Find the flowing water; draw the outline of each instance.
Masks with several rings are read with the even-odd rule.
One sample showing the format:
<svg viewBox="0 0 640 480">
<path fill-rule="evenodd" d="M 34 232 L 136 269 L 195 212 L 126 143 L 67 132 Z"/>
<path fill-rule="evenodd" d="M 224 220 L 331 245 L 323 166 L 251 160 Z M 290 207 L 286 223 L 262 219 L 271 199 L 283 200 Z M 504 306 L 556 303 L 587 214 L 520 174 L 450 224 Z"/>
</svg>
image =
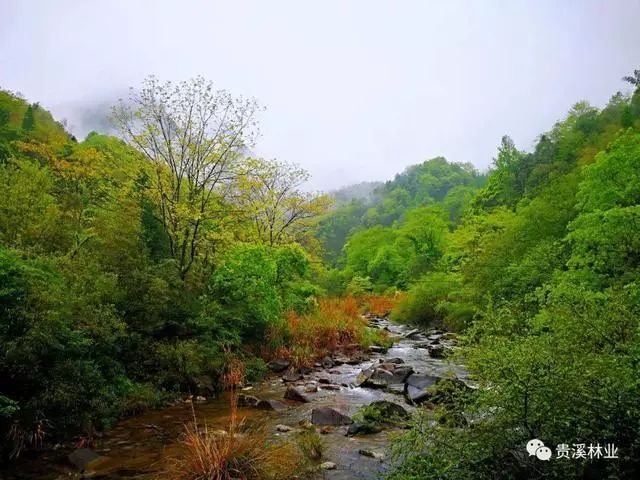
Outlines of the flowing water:
<svg viewBox="0 0 640 480">
<path fill-rule="evenodd" d="M 322 406 L 331 407 L 350 416 L 360 408 L 376 400 L 388 400 L 399 404 L 412 411 L 402 395 L 375 389 L 353 386 L 360 371 L 389 358 L 400 358 L 417 372 L 444 377 L 453 376 L 466 380 L 465 368 L 440 359 L 431 358 L 425 348 L 417 348 L 427 340 L 427 335 L 420 334 L 404 337 L 411 331 L 409 327 L 391 324 L 383 319 L 373 319 L 372 326 L 387 329 L 395 339 L 394 345 L 385 353 L 372 353 L 369 360 L 356 365 L 343 364 L 327 370 L 318 368 L 305 377 L 305 382 L 317 380 L 322 377 L 330 379 L 332 384 L 340 386 L 339 390 L 319 389 L 317 393 L 307 393 L 310 403 L 299 403 L 282 400 L 287 385 L 278 377 L 273 377 L 243 392 L 264 399 L 276 399 L 285 403 L 288 407 L 280 411 L 267 411 L 253 408 L 239 409 L 239 415 L 249 423 L 258 422 L 265 425 L 272 436 L 283 440 L 294 439 L 299 422 L 311 419 L 311 409 Z M 161 466 L 165 457 L 179 454 L 180 446 L 178 441 L 185 425 L 193 421 L 194 410 L 199 423 L 210 428 L 223 428 L 228 425 L 229 397 L 222 396 L 217 399 L 204 402 L 182 403 L 155 411 L 151 411 L 123 420 L 94 440 L 93 450 L 102 456 L 91 464 L 91 477 L 112 480 L 129 478 L 151 479 Z M 345 436 L 347 427 L 334 427 L 324 436 L 326 451 L 323 461 L 331 461 L 337 465 L 337 469 L 320 472 L 318 477 L 330 480 L 363 479 L 375 479 L 388 468 L 387 454 L 383 461 L 361 455 L 359 451 L 363 449 L 383 453 L 394 431 L 386 430 L 374 435 Z M 0 473 L 0 477 L 6 474 L 8 480 L 28 479 L 51 480 L 82 478 L 68 460 L 69 448 L 60 448 L 40 455 L 34 459 L 23 458 L 11 472 Z M 291 432 L 281 433 L 275 429 L 281 423 L 295 428 Z"/>
</svg>

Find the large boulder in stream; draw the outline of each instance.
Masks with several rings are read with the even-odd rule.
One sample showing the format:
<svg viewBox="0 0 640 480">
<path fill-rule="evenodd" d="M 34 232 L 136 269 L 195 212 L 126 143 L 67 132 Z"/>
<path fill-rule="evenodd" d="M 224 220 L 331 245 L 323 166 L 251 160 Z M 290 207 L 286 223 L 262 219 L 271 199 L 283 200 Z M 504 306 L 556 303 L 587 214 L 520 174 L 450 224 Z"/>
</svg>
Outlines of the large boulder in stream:
<svg viewBox="0 0 640 480">
<path fill-rule="evenodd" d="M 295 387 L 289 386 L 286 391 L 284 395 L 285 399 L 304 403 L 308 403 L 310 400 L 300 389 Z"/>
<path fill-rule="evenodd" d="M 406 379 L 405 386 L 405 397 L 409 403 L 417 405 L 429 399 L 430 395 L 428 388 L 438 383 L 442 378 L 426 374 L 412 374 Z"/>
<path fill-rule="evenodd" d="M 321 407 L 312 409 L 312 423 L 318 425 L 349 425 L 353 423 L 353 420 L 348 416 L 330 407 Z"/>
<path fill-rule="evenodd" d="M 398 365 L 388 363 L 390 364 L 382 364 L 378 366 L 363 370 L 359 374 L 356 379 L 356 385 L 371 388 L 385 388 L 393 384 L 402 384 L 414 371 L 412 367 L 408 365 Z"/>
<path fill-rule="evenodd" d="M 269 363 L 269 367 L 272 371 L 277 373 L 282 372 L 286 370 L 290 367 L 291 363 L 289 360 L 285 359 L 278 359 L 274 360 Z"/>
</svg>

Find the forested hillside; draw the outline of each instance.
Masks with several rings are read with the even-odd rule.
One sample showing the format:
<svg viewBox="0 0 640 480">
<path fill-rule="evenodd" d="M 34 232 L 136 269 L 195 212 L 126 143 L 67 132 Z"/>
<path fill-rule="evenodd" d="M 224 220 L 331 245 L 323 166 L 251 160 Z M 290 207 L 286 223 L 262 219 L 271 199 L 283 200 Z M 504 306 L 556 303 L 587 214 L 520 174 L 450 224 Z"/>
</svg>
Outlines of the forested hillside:
<svg viewBox="0 0 640 480">
<path fill-rule="evenodd" d="M 505 136 L 486 183 L 466 210 L 458 227 L 447 235 L 442 251 L 427 273 L 414 282 L 392 315 L 397 320 L 442 325 L 466 332 L 466 344 L 461 353 L 479 384 L 476 390 L 461 389 L 449 391 L 437 412 L 438 424 L 430 426 L 427 411 L 418 417 L 412 431 L 395 446 L 402 465 L 391 477 L 395 479 L 568 478 L 636 478 L 640 470 L 640 388 L 638 372 L 640 357 L 640 98 L 640 70 L 626 79 L 637 89 L 632 97 L 616 94 L 601 111 L 584 102 L 576 104 L 564 119 L 540 136 L 532 152 L 521 151 Z M 544 462 L 527 455 L 523 445 L 537 437 L 553 450 L 554 461 Z M 604 450 L 581 457 L 578 452 L 580 444 L 586 449 L 615 445 L 618 459 L 604 458 Z M 565 450 L 569 458 L 555 458 L 557 451 Z"/>
<path fill-rule="evenodd" d="M 635 90 L 633 94 L 616 93 L 603 109 L 578 102 L 562 120 L 540 135 L 529 152 L 503 136 L 489 173 L 480 173 L 472 166 L 438 157 L 410 167 L 386 183 L 365 183 L 327 195 L 308 192 L 303 185 L 309 175 L 297 165 L 247 156 L 258 130 L 258 103 L 216 90 L 202 78 L 173 85 L 150 78 L 112 111 L 118 137 L 92 133 L 79 142 L 42 107 L 8 91 L 0 91 L 0 440 L 3 462 L 76 434 L 88 438 L 122 418 L 191 394 L 208 397 L 264 377 L 270 361 L 284 361 L 298 379 L 339 349 L 384 351 L 394 341 L 385 330 L 369 328 L 362 314 L 387 315 L 397 323 L 458 333 L 460 346 L 442 353 L 468 369 L 471 382 L 440 382 L 428 391 L 430 402 L 416 409 L 408 429 L 393 442 L 389 479 L 600 478 L 635 479 L 640 472 L 640 194 L 640 70 L 625 79 Z M 537 438 L 554 450 L 563 444 L 573 454 L 579 444 L 616 445 L 617 458 L 558 458 L 546 463 L 527 455 L 524 445 Z M 242 381 L 233 376 L 242 364 Z"/>
<path fill-rule="evenodd" d="M 313 258 L 318 246 L 311 233 L 316 216 L 327 210 L 330 198 L 301 190 L 308 173 L 294 165 L 245 156 L 255 133 L 258 105 L 215 90 L 201 78 L 175 85 L 150 78 L 129 100 L 115 107 L 113 121 L 120 128 L 121 138 L 92 133 L 79 143 L 41 107 L 7 91 L 0 92 L 0 436 L 4 459 L 69 434 L 88 435 L 122 417 L 186 394 L 214 395 L 220 388 L 229 352 L 244 363 L 248 380 L 264 375 L 267 362 L 276 351 L 304 363 L 317 353 L 303 343 L 309 338 L 331 343 L 331 328 L 349 320 L 336 308 L 330 321 L 314 325 L 314 315 L 325 307 L 320 298 L 321 290 L 313 280 L 320 268 Z M 343 342 L 363 341 L 364 328 L 358 323 Z M 304 332 L 289 329 L 284 312 L 293 323 L 306 314 Z"/>
</svg>

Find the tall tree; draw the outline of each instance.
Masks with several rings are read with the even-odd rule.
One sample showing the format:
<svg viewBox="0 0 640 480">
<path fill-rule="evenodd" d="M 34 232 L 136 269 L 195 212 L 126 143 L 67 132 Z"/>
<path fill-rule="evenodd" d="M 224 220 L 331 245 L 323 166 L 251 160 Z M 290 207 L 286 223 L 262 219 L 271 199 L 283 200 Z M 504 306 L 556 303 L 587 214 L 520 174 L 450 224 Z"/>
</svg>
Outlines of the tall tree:
<svg viewBox="0 0 640 480">
<path fill-rule="evenodd" d="M 168 82 L 162 83 L 154 77 L 148 77 L 139 91 L 132 90 L 128 103 L 121 101 L 113 110 L 113 118 L 125 139 L 155 165 L 152 188 L 159 205 L 159 216 L 168 238 L 171 255 L 176 260 L 181 278 L 185 278 L 201 252 L 205 230 L 219 218 L 221 205 L 230 193 L 230 186 L 238 173 L 238 163 L 245 149 L 251 146 L 257 132 L 256 114 L 258 107 L 254 99 L 237 98 L 222 90 L 214 90 L 212 83 L 200 77 L 175 84 Z"/>
<path fill-rule="evenodd" d="M 309 174 L 302 168 L 285 162 L 271 161 L 260 159 L 252 159 L 248 165 L 248 173 L 240 178 L 238 196 L 242 208 L 249 216 L 257 238 L 263 243 L 272 246 L 301 240 L 313 225 L 318 216 L 326 211 L 331 202 L 329 196 L 301 190 L 302 184 L 308 180 Z"/>
<path fill-rule="evenodd" d="M 32 105 L 29 105 L 27 108 L 23 119 L 22 126 L 23 131 L 28 132 L 33 132 L 35 125 L 34 110 Z"/>
</svg>

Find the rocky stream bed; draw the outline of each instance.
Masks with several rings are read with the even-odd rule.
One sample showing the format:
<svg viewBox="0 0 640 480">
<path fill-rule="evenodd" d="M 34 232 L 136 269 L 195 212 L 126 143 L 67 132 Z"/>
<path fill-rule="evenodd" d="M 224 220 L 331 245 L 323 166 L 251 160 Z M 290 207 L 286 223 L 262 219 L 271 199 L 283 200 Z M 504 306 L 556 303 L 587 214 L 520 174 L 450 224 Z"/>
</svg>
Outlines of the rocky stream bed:
<svg viewBox="0 0 640 480">
<path fill-rule="evenodd" d="M 444 378 L 456 378 L 467 383 L 465 368 L 444 359 L 448 350 L 455 348 L 456 340 L 454 335 L 438 331 L 422 332 L 406 326 L 391 324 L 386 319 L 370 318 L 370 327 L 387 329 L 395 342 L 386 352 L 381 348 L 372 347 L 370 353 L 338 353 L 324 359 L 309 371 L 291 371 L 285 361 L 272 363 L 273 376 L 258 384 L 243 389 L 239 396 L 239 413 L 247 423 L 262 422 L 273 437 L 285 440 L 312 423 L 323 435 L 326 450 L 323 460 L 325 469 L 319 469 L 318 478 L 336 480 L 378 478 L 389 466 L 386 450 L 390 437 L 398 428 L 384 429 L 379 433 L 359 434 L 360 425 L 350 418 L 362 407 L 380 401 L 392 402 L 410 413 L 429 396 L 424 389 Z M 210 428 L 223 429 L 228 422 L 229 399 L 224 395 L 213 400 L 196 397 L 170 407 L 129 418 L 95 438 L 91 449 L 70 450 L 66 448 L 55 449 L 42 453 L 33 459 L 24 458 L 9 472 L 2 473 L 9 480 L 27 479 L 56 480 L 73 478 L 130 479 L 151 479 L 160 467 L 165 456 L 179 454 L 180 447 L 177 441 L 187 423 L 192 422 L 194 410 L 199 422 Z"/>
</svg>

